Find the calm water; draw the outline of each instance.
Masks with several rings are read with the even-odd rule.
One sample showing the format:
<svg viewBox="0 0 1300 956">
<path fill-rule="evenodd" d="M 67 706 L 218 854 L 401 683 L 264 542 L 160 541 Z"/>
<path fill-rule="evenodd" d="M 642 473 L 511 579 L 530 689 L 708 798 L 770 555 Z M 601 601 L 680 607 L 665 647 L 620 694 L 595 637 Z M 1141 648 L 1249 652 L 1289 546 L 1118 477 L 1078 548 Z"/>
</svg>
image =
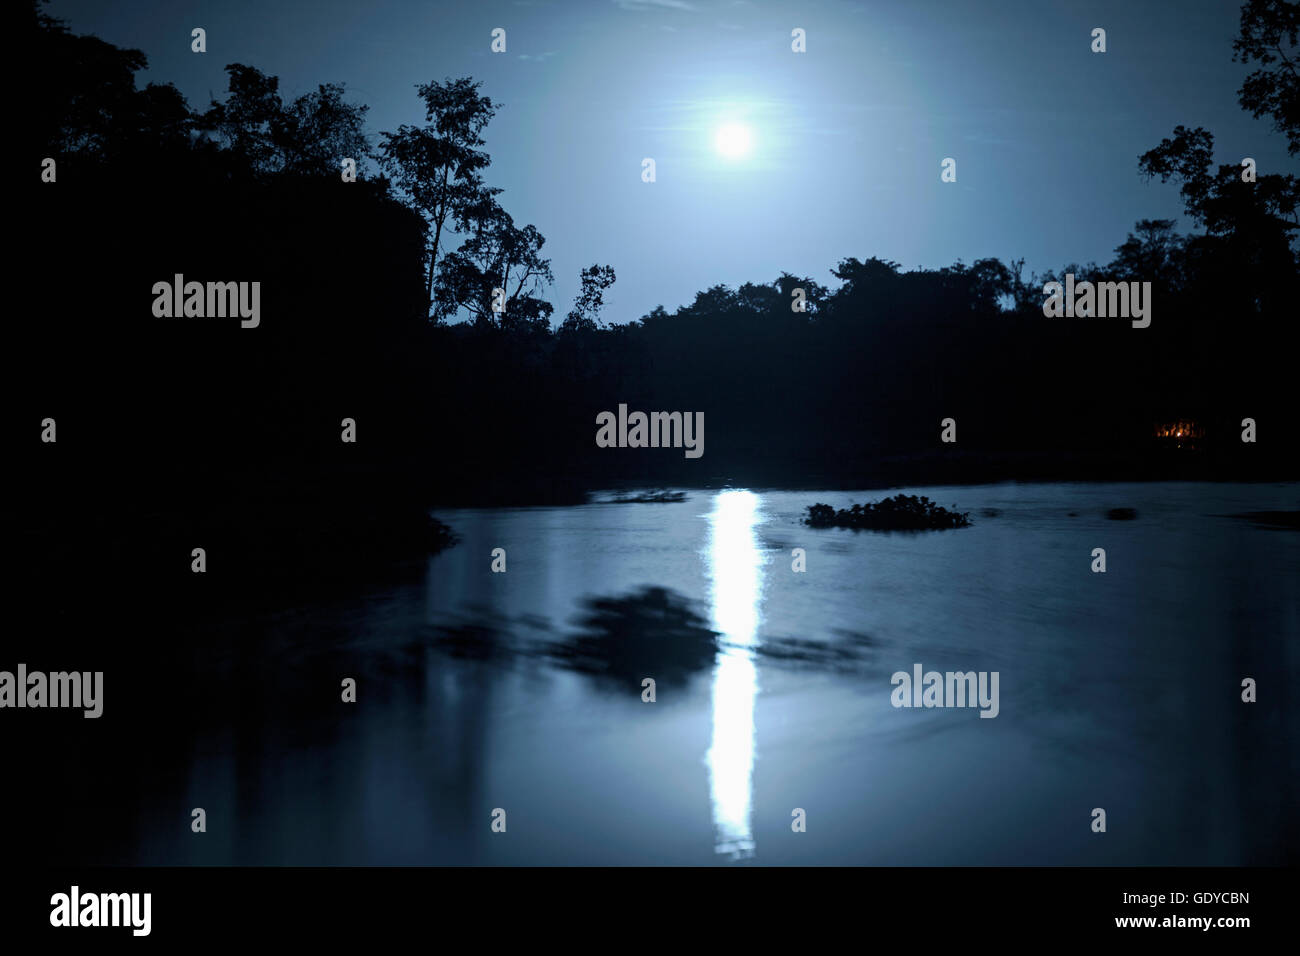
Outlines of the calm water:
<svg viewBox="0 0 1300 956">
<path fill-rule="evenodd" d="M 259 637 L 251 660 L 220 653 L 200 663 L 212 680 L 256 670 L 264 678 L 232 723 L 215 720 L 179 773 L 184 804 L 207 809 L 210 832 L 197 838 L 184 827 L 149 826 L 131 861 L 166 863 L 330 864 L 1230 864 L 1296 861 L 1300 730 L 1294 692 L 1300 673 L 1300 532 L 1265 528 L 1230 513 L 1300 508 L 1300 485 L 1135 484 L 1131 485 L 1019 485 L 904 489 L 972 513 L 973 528 L 913 535 L 807 529 L 797 520 L 807 504 L 876 500 L 885 493 L 692 492 L 687 502 L 440 512 L 463 541 L 429 561 L 425 581 L 247 623 Z M 1000 715 L 980 720 L 977 709 L 891 707 L 891 673 L 924 669 L 999 672 Z M 351 675 L 360 685 L 355 706 L 339 702 L 339 681 Z M 1258 680 L 1259 703 L 1240 702 L 1242 677 Z M 1106 520 L 1107 508 L 1136 507 L 1136 521 Z M 492 549 L 506 548 L 507 573 L 490 573 Z M 641 678 L 656 678 L 657 702 L 641 701 Z M 1090 572 L 1095 547 L 1106 548 L 1107 574 Z M 1107 833 L 1090 831 L 1094 807 L 1107 810 Z M 792 548 L 806 549 L 807 572 L 792 572 Z M 490 832 L 493 809 L 506 810 L 506 833 Z M 806 811 L 806 833 L 791 832 L 793 809 Z M 155 824 L 162 808 L 140 809 Z"/>
</svg>

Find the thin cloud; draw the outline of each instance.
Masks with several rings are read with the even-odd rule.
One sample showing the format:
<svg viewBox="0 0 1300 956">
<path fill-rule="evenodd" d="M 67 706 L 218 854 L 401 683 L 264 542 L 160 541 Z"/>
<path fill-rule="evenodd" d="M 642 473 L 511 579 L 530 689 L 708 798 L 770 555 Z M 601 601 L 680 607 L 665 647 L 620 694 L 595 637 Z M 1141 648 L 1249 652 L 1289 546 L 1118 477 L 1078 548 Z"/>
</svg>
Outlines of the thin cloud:
<svg viewBox="0 0 1300 956">
<path fill-rule="evenodd" d="M 655 9 L 670 9 L 694 12 L 697 8 L 684 0 L 614 0 L 617 6 L 625 10 L 643 12 Z"/>
</svg>

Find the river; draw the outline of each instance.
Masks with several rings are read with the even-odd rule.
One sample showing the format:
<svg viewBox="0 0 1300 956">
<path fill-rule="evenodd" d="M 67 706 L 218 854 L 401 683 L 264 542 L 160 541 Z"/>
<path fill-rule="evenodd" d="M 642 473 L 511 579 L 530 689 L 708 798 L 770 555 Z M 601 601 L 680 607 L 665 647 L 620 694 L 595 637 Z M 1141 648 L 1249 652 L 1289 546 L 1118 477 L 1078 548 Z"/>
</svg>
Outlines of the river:
<svg viewBox="0 0 1300 956">
<path fill-rule="evenodd" d="M 255 669 L 274 676 L 257 702 L 195 742 L 182 783 L 188 806 L 205 807 L 210 832 L 151 826 L 128 862 L 276 864 L 515 864 L 1228 865 L 1296 861 L 1300 726 L 1295 691 L 1300 673 L 1300 534 L 1232 515 L 1298 508 L 1300 485 L 1150 484 L 1013 484 L 904 490 L 971 513 L 970 528 L 913 534 L 809 529 L 798 521 L 807 504 L 877 500 L 884 492 L 692 491 L 684 502 L 437 512 L 462 541 L 429 561 L 423 580 L 283 611 L 259 622 Z M 991 720 L 972 707 L 895 708 L 891 674 L 924 670 L 998 673 L 999 702 Z M 216 656 L 202 666 L 215 679 L 253 666 Z M 357 680 L 357 703 L 340 701 L 342 678 Z M 1258 702 L 1241 701 L 1244 678 L 1256 680 Z M 1136 508 L 1135 520 L 1108 519 L 1115 507 Z M 1094 548 L 1105 549 L 1106 572 L 1094 573 Z M 505 572 L 492 572 L 495 548 L 504 549 Z M 643 679 L 655 679 L 655 701 L 643 700 Z M 1096 808 L 1105 810 L 1106 832 L 1093 830 Z M 806 571 L 794 571 L 794 549 L 803 548 Z M 273 701 L 312 700 L 305 712 Z M 504 833 L 492 830 L 495 810 L 504 810 Z"/>
</svg>

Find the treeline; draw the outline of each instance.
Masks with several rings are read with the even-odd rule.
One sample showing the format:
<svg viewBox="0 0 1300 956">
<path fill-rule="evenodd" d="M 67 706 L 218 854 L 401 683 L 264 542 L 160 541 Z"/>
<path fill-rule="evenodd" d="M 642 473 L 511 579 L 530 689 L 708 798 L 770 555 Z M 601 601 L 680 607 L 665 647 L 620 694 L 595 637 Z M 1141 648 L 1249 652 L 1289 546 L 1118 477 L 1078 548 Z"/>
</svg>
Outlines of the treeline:
<svg viewBox="0 0 1300 956">
<path fill-rule="evenodd" d="M 368 138 L 364 112 L 337 84 L 285 102 L 274 77 L 234 64 L 225 98 L 194 109 L 172 85 L 137 85 L 144 55 L 71 32 L 33 6 L 18 39 L 42 67 L 17 116 L 25 157 L 54 160 L 55 182 L 20 179 L 5 423 L 15 447 L 30 448 L 43 418 L 58 420 L 59 447 L 25 451 L 37 486 L 65 488 L 68 480 L 115 494 L 202 502 L 275 475 L 290 490 L 330 482 L 317 498 L 444 502 L 573 500 L 597 485 L 724 482 L 844 487 L 907 481 L 1208 475 L 1251 478 L 1284 470 L 1294 358 L 1285 348 L 1297 293 L 1296 177 L 1213 166 L 1211 134 L 1183 128 L 1139 160 L 1140 173 L 1178 182 L 1202 234 L 1179 236 L 1170 221 L 1140 221 L 1106 265 L 1069 265 L 1050 275 L 1023 275 L 1023 263 L 992 260 L 908 272 L 884 258 L 846 258 L 834 267 L 835 288 L 786 273 L 768 282 L 702 290 L 688 306 L 632 317 L 603 315 L 603 293 L 615 279 L 613 267 L 593 264 L 562 320 L 544 297 L 552 277 L 539 229 L 515 224 L 492 185 L 481 133 L 498 108 L 470 79 L 431 82 L 415 90 L 424 120 Z M 694 461 L 671 449 L 597 449 L 595 415 L 623 403 L 633 409 L 705 412 L 706 455 Z M 1152 283 L 1152 326 L 1135 330 L 1126 319 L 1044 319 L 1043 284 L 1069 273 L 1085 278 Z M 178 274 L 197 281 L 260 281 L 262 323 L 252 331 L 235 321 L 153 318 L 151 287 Z M 1193 419 L 1206 433 L 1194 455 L 1162 447 L 1153 437 L 1157 423 Z M 1261 442 L 1243 448 L 1239 421 L 1256 418 Z M 956 419 L 956 444 L 940 442 L 942 419 Z M 340 442 L 343 418 L 356 421 L 356 444 Z M 1266 69 L 1253 94 L 1267 107 L 1270 95 Z M 1243 37 L 1267 13 L 1243 11 Z M 1294 149 L 1296 120 L 1277 110 Z M 356 161 L 356 182 L 345 182 L 344 158 Z M 287 492 L 285 507 L 315 497 Z"/>
</svg>

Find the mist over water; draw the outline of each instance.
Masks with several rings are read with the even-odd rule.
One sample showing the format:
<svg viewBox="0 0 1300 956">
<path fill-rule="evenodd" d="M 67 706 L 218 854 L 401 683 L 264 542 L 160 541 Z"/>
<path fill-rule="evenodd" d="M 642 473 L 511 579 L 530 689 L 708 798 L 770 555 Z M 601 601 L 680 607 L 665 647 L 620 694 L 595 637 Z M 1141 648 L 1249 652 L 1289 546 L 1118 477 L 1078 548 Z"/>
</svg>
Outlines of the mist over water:
<svg viewBox="0 0 1300 956">
<path fill-rule="evenodd" d="M 430 560 L 423 580 L 247 623 L 263 636 L 241 664 L 218 650 L 195 664 L 215 682 L 240 669 L 271 675 L 214 723 L 176 773 L 190 806 L 205 806 L 211 832 L 198 839 L 174 824 L 148 826 L 119 862 L 274 864 L 533 864 L 1226 865 L 1294 861 L 1299 841 L 1285 808 L 1294 805 L 1300 725 L 1287 701 L 1300 674 L 1300 535 L 1230 515 L 1297 508 L 1300 485 L 1014 485 L 903 489 L 972 513 L 973 528 L 923 534 L 812 530 L 798 523 L 807 504 L 876 501 L 884 492 L 695 491 L 682 503 L 439 511 L 463 540 Z M 981 720 L 977 708 L 894 709 L 889 675 L 917 663 L 927 670 L 1000 672 L 1000 714 Z M 146 781 L 139 817 L 157 821 L 175 809 L 151 805 Z M 338 704 L 339 679 L 357 678 L 358 704 Z M 1259 704 L 1241 703 L 1241 678 L 1259 681 Z M 507 573 L 490 574 L 491 550 L 507 549 Z M 1089 831 L 1092 808 L 1106 808 L 1108 832 Z M 1107 573 L 1089 571 L 1094 547 L 1107 549 Z M 507 833 L 490 832 L 492 810 L 507 810 Z M 657 702 L 641 702 L 642 678 L 656 678 Z M 790 570 L 794 547 L 807 549 L 807 573 Z M 792 809 L 807 811 L 807 833 L 791 833 Z M 1114 507 L 1136 508 L 1136 521 L 1107 520 Z M 310 715 L 282 701 L 316 700 Z"/>
</svg>

